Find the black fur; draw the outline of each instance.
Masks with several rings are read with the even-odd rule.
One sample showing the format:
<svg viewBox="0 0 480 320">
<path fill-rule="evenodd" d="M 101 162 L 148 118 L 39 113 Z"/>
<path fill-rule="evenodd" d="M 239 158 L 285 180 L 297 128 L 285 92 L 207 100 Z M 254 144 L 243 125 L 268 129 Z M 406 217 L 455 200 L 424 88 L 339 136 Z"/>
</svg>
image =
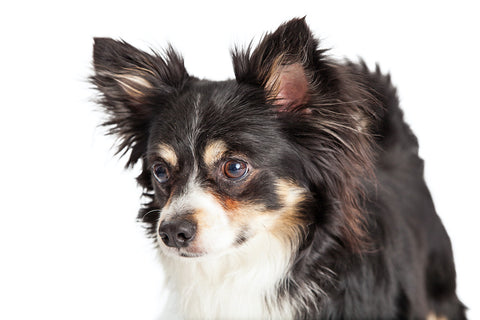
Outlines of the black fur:
<svg viewBox="0 0 480 320">
<path fill-rule="evenodd" d="M 95 75 L 91 78 L 101 93 L 100 102 L 110 116 L 106 124 L 120 139 L 120 152 L 130 152 L 128 166 L 142 160 L 143 168 L 138 180 L 149 200 L 138 215 L 149 227 L 149 234 L 155 236 L 159 211 L 171 192 L 180 192 L 195 163 L 189 142 L 194 139 L 196 156 L 200 158 L 207 141 L 220 137 L 231 149 L 248 156 L 261 174 L 245 189 L 236 189 L 235 185 L 222 186 L 204 173 L 202 184 L 223 196 L 265 204 L 270 210 L 281 206 L 272 185 L 277 177 L 286 178 L 309 190 L 309 198 L 301 206 L 305 236 L 294 254 L 294 263 L 287 279 L 279 279 L 278 298 L 290 297 L 297 302 L 295 319 L 425 319 L 430 312 L 451 319 L 465 319 L 465 309 L 455 294 L 455 271 L 449 238 L 436 214 L 431 197 L 423 178 L 423 161 L 419 158 L 417 140 L 403 118 L 395 91 L 388 76 L 384 76 L 378 69 L 372 72 L 363 64 L 349 62 L 342 64 L 330 59 L 319 47 L 303 19 L 293 19 L 271 34 L 267 34 L 255 49 L 233 50 L 233 60 L 236 79 L 222 82 L 200 80 L 187 74 L 180 56 L 170 48 L 164 56 L 145 53 L 125 43 L 107 39 L 95 39 L 94 55 Z M 300 64 L 308 82 L 307 102 L 278 109 L 279 101 L 270 78 L 281 66 Z M 150 167 L 155 160 L 151 158 L 151 146 L 164 141 L 179 150 L 181 163 L 168 190 L 160 190 L 152 180 Z M 238 246 L 248 240 L 248 229 L 238 237 Z M 147 80 L 148 86 L 139 85 L 132 76 Z M 128 82 L 122 87 L 119 80 Z"/>
</svg>

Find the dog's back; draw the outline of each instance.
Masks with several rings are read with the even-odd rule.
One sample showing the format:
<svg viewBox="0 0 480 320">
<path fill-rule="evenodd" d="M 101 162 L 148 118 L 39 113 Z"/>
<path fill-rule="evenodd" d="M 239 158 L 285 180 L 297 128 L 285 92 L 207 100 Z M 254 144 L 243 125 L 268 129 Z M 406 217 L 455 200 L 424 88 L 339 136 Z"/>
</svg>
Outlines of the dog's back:
<svg viewBox="0 0 480 320">
<path fill-rule="evenodd" d="M 372 133 L 377 144 L 375 164 L 375 183 L 370 185 L 366 199 L 369 232 L 373 235 L 372 251 L 367 255 L 374 271 L 375 284 L 384 277 L 385 281 L 396 280 L 397 293 L 396 297 L 397 313 L 396 318 L 403 319 L 415 314 L 424 314 L 427 309 L 431 319 L 465 319 L 465 308 L 455 295 L 456 276 L 450 240 L 437 214 L 429 191 L 424 180 L 424 164 L 418 153 L 419 146 L 417 139 L 403 118 L 396 93 L 389 76 L 382 75 L 378 67 L 373 73 L 363 64 L 356 65 L 352 63 L 348 66 L 364 79 L 364 84 L 370 92 L 379 102 Z M 348 292 L 356 285 L 351 283 L 345 287 Z M 358 310 L 347 316 L 358 316 Z M 372 301 L 372 306 L 378 307 L 378 302 Z M 363 289 L 359 288 L 355 294 L 361 294 Z M 379 290 L 377 299 L 383 294 Z M 386 301 L 381 306 L 390 304 Z M 374 267 L 378 261 L 378 268 Z"/>
</svg>

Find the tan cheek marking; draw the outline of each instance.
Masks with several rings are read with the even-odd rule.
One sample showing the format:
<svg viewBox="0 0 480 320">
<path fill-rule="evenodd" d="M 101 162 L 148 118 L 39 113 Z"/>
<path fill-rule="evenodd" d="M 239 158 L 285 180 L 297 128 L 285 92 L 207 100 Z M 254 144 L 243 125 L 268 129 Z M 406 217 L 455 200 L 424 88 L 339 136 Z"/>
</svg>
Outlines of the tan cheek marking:
<svg viewBox="0 0 480 320">
<path fill-rule="evenodd" d="M 291 244 L 298 242 L 303 234 L 307 223 L 304 217 L 299 212 L 298 208 L 299 204 L 307 199 L 304 189 L 287 180 L 279 180 L 276 185 L 279 198 L 282 202 L 283 207 L 278 210 L 267 210 L 265 206 L 251 203 L 238 201 L 228 198 L 217 198 L 224 208 L 232 224 L 237 227 L 248 226 L 255 232 L 261 232 L 266 231 L 278 238 L 282 239 Z"/>
<path fill-rule="evenodd" d="M 223 208 L 230 222 L 234 228 L 239 228 L 245 226 L 256 227 L 251 223 L 256 219 L 264 212 L 266 211 L 264 206 L 250 203 L 248 202 L 235 200 L 227 196 L 221 196 L 217 194 L 213 194 L 217 201 Z"/>
<path fill-rule="evenodd" d="M 304 189 L 289 181 L 281 179 L 282 180 L 277 181 L 276 185 L 277 193 L 281 199 L 283 199 L 284 204 L 288 207 L 296 206 L 299 203 L 305 200 L 306 198 Z"/>
<path fill-rule="evenodd" d="M 158 147 L 158 152 L 161 157 L 165 161 L 172 167 L 176 167 L 178 163 L 178 159 L 176 154 L 174 150 L 170 145 L 164 144 L 160 144 Z"/>
<path fill-rule="evenodd" d="M 277 193 L 280 199 L 282 199 L 284 207 L 280 210 L 278 218 L 275 221 L 270 231 L 274 235 L 287 241 L 292 242 L 298 242 L 305 231 L 307 223 L 304 216 L 298 210 L 299 205 L 307 199 L 304 189 L 287 180 L 280 180 L 276 183 Z"/>
<path fill-rule="evenodd" d="M 221 196 L 217 194 L 212 194 L 212 196 L 216 198 L 217 201 L 223 208 L 227 213 L 233 213 L 237 210 L 238 210 L 241 205 L 242 204 L 238 201 L 233 199 L 227 196 Z"/>
<path fill-rule="evenodd" d="M 233 211 L 237 210 L 240 204 L 239 202 L 230 198 L 226 198 L 224 202 L 225 209 L 228 211 Z"/>
<path fill-rule="evenodd" d="M 221 159 L 222 155 L 227 151 L 227 147 L 225 143 L 219 139 L 208 144 L 205 150 L 203 158 L 205 164 L 210 167 L 214 165 L 217 161 Z"/>
</svg>

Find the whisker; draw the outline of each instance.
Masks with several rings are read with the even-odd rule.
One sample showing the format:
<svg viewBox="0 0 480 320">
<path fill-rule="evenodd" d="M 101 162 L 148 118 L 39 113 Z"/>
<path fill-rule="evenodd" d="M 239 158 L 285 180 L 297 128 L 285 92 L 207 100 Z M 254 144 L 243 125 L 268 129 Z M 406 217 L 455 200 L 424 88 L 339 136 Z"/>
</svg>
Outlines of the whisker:
<svg viewBox="0 0 480 320">
<path fill-rule="evenodd" d="M 145 218 L 150 214 L 154 214 L 153 213 L 160 215 L 161 211 L 160 209 L 154 209 L 152 210 L 151 210 L 145 213 L 142 217 L 137 219 L 138 220 L 142 222 L 145 222 Z"/>
</svg>

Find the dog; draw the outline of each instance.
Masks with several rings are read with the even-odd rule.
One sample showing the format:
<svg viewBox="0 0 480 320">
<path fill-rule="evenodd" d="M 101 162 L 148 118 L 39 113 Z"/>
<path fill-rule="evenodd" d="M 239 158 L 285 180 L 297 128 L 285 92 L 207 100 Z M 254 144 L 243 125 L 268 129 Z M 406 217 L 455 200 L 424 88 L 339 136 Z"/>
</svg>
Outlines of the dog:
<svg viewBox="0 0 480 320">
<path fill-rule="evenodd" d="M 106 38 L 95 38 L 92 82 L 98 90 L 98 103 L 108 115 L 105 124 L 119 139 L 119 151 L 128 155 L 127 168 L 141 161 L 141 173 L 137 179 L 146 200 L 138 215 L 156 246 L 180 314 L 191 319 L 466 319 L 465 307 L 456 296 L 456 276 L 450 240 L 436 212 L 423 176 L 423 161 L 418 155 L 418 141 L 403 118 L 396 92 L 389 75 L 383 75 L 378 67 L 371 71 L 364 62 L 336 61 L 322 49 L 303 18 L 289 20 L 273 32 L 265 34 L 258 44 L 232 50 L 235 79 L 223 81 L 201 80 L 187 73 L 181 56 L 170 46 L 163 54 L 143 52 L 125 42 Z"/>
</svg>

